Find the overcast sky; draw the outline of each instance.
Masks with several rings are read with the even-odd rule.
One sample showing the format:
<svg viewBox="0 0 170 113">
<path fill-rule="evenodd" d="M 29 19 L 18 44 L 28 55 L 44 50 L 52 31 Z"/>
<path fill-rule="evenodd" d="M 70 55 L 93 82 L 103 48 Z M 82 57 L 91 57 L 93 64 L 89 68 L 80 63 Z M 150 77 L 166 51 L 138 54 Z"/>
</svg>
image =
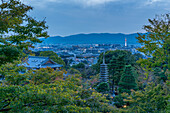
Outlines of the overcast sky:
<svg viewBox="0 0 170 113">
<path fill-rule="evenodd" d="M 154 18 L 156 14 L 162 14 L 169 13 L 170 11 L 170 0 L 23 0 L 24 2 L 25 3 L 30 5 L 34 7 L 34 9 L 30 14 L 34 17 L 39 20 L 43 20 L 46 16 L 47 25 L 49 26 L 49 35 L 54 36 L 58 35 L 65 36 L 73 34 L 84 33 L 127 33 L 125 34 L 140 32 L 144 32 L 142 29 L 143 25 L 148 24 L 148 18 Z"/>
</svg>

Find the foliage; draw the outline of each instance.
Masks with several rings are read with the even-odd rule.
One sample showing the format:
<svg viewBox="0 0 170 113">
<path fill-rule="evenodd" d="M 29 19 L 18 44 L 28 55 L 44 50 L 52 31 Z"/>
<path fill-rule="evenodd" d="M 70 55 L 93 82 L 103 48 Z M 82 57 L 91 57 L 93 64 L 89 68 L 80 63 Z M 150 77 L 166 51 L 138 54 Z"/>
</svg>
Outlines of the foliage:
<svg viewBox="0 0 170 113">
<path fill-rule="evenodd" d="M 41 37 L 48 37 L 47 32 L 45 31 L 48 27 L 44 24 L 47 23 L 43 20 L 44 21 L 38 21 L 28 15 L 27 13 L 33 9 L 32 7 L 21 3 L 19 0 L 9 0 L 7 1 L 1 1 L 0 8 L 1 12 L 0 10 L 0 65 L 3 64 L 16 60 L 22 55 L 22 51 L 24 50 L 28 50 L 29 47 L 33 47 L 33 44 L 41 42 L 38 38 Z"/>
<path fill-rule="evenodd" d="M 119 55 L 117 58 L 113 56 L 109 64 L 108 63 L 109 75 L 111 75 L 110 81 L 111 79 L 113 82 L 113 86 L 114 84 L 118 85 L 119 82 L 122 75 L 124 71 L 125 65 L 125 56 L 123 55 Z"/>
<path fill-rule="evenodd" d="M 105 53 L 105 58 L 106 64 L 109 64 L 112 58 L 113 57 L 117 58 L 118 57 L 121 55 L 122 56 L 124 56 L 125 64 L 126 65 L 130 65 L 131 63 L 132 67 L 135 63 L 135 59 L 131 52 L 129 51 L 123 50 L 119 50 L 111 51 L 112 50 L 108 51 Z M 100 67 L 100 65 L 103 61 L 103 54 L 104 53 L 100 54 L 99 59 L 97 65 L 99 65 Z"/>
<path fill-rule="evenodd" d="M 85 68 L 85 64 L 84 63 L 80 63 L 76 65 L 71 66 L 73 67 L 71 68 L 80 69 L 78 68 L 84 69 Z"/>
<path fill-rule="evenodd" d="M 119 84 L 119 86 L 121 90 L 121 92 L 125 92 L 130 93 L 130 90 L 133 89 L 137 89 L 137 86 L 133 71 L 132 70 L 132 66 L 131 65 L 127 65 L 125 68 L 123 75 L 121 77 Z"/>
<path fill-rule="evenodd" d="M 76 70 L 78 69 L 70 68 L 68 71 L 68 73 L 73 74 L 81 74 L 80 71 Z"/>
<path fill-rule="evenodd" d="M 100 83 L 97 87 L 96 90 L 101 93 L 105 93 L 105 92 L 109 91 L 109 87 L 108 83 L 104 82 Z"/>
<path fill-rule="evenodd" d="M 148 33 L 143 35 L 139 34 L 139 36 L 135 38 L 137 38 L 139 42 L 140 43 L 144 46 L 140 48 L 138 48 L 139 51 L 144 53 L 145 55 L 150 56 L 152 57 L 150 58 L 145 59 L 141 59 L 137 62 L 140 63 L 144 68 L 145 66 L 148 70 L 152 70 L 152 67 L 159 67 L 164 68 L 164 67 L 168 68 L 168 62 L 170 46 L 170 18 L 169 14 L 165 14 L 165 15 L 158 16 L 153 19 L 150 19 L 148 20 L 150 24 L 144 26 L 144 30 Z"/>
<path fill-rule="evenodd" d="M 95 69 L 94 71 L 92 68 L 93 67 L 89 67 L 85 68 L 85 69 L 83 73 L 82 72 L 82 77 L 87 78 L 85 79 L 90 79 L 92 77 L 96 75 Z"/>
<path fill-rule="evenodd" d="M 157 80 L 160 84 L 160 80 L 161 81 L 165 82 L 167 80 L 167 76 L 165 74 L 163 70 L 160 69 L 162 68 L 156 67 L 154 69 L 154 74 L 157 78 L 158 76 Z"/>
<path fill-rule="evenodd" d="M 65 62 L 61 59 L 62 58 L 58 56 L 55 52 L 51 51 L 41 51 L 40 54 L 40 56 L 43 56 L 48 57 L 54 61 L 55 62 L 59 64 L 61 64 L 65 66 Z"/>
<path fill-rule="evenodd" d="M 124 105 L 127 105 L 128 102 L 125 102 L 124 99 L 127 99 L 128 95 L 129 94 L 123 93 L 121 94 L 120 94 L 114 97 L 113 102 L 114 100 L 114 105 L 116 105 L 116 107 L 121 108 L 123 108 Z"/>
<path fill-rule="evenodd" d="M 9 112 L 64 112 L 105 112 L 114 111 L 113 107 L 108 105 L 108 101 L 102 94 L 98 93 L 93 89 L 87 89 L 82 87 L 82 81 L 80 76 L 78 75 L 74 75 L 66 77 L 64 81 L 63 78 L 63 72 L 61 71 L 54 71 L 53 69 L 49 68 L 37 70 L 31 70 L 23 74 L 18 73 L 20 72 L 18 71 L 25 67 L 18 67 L 17 65 L 13 64 L 10 64 L 6 65 L 2 65 L 0 69 L 4 69 L 2 71 L 5 76 L 4 84 L 0 84 L 1 85 L 0 90 L 0 112 L 6 111 Z"/>
<path fill-rule="evenodd" d="M 152 113 L 165 113 L 165 112 L 167 105 L 167 101 L 165 101 L 169 98 L 166 96 L 170 95 L 166 93 L 165 88 L 163 88 L 160 84 L 156 86 L 154 86 L 156 85 L 152 83 L 150 84 L 143 90 L 136 91 L 132 90 L 132 94 L 128 97 L 126 98 L 128 99 L 124 99 L 124 101 L 129 102 L 130 106 L 127 108 L 129 113 L 135 112 Z"/>
<path fill-rule="evenodd" d="M 140 60 L 138 59 L 143 59 L 145 57 L 143 55 L 139 53 L 136 53 L 132 55 L 135 57 L 135 61 Z"/>
<path fill-rule="evenodd" d="M 132 66 L 136 65 L 136 59 L 135 61 L 136 56 L 134 55 L 132 55 L 132 53 L 128 51 L 122 50 L 116 50 L 114 51 L 107 51 L 105 54 L 105 59 L 107 66 L 108 64 L 108 69 L 110 77 L 109 79 L 110 81 L 111 86 L 115 85 L 119 85 L 118 84 L 120 80 L 120 78 L 123 72 L 125 65 L 132 65 Z M 97 71 L 98 74 L 99 72 L 101 62 L 102 64 L 103 59 L 103 55 L 102 53 L 99 57 L 98 63 L 95 65 L 93 65 L 93 69 Z"/>
<path fill-rule="evenodd" d="M 96 88 L 99 83 L 99 74 L 92 76 L 91 77 L 88 81 L 90 83 L 87 85 L 93 88 Z"/>
<path fill-rule="evenodd" d="M 94 71 L 92 67 L 86 67 L 84 63 L 80 62 L 82 63 L 76 64 L 78 65 L 74 65 L 71 67 L 79 71 L 80 72 L 83 79 L 90 79 L 90 77 L 95 75 L 95 73 L 96 75 L 95 70 Z"/>
</svg>

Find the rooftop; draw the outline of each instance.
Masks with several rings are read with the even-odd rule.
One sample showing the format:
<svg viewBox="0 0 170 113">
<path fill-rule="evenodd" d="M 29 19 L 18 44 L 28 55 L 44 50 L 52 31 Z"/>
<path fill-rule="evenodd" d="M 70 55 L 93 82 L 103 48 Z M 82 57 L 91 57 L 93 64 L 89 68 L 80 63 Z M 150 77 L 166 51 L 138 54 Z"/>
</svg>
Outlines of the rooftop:
<svg viewBox="0 0 170 113">
<path fill-rule="evenodd" d="M 34 56 L 29 56 L 26 61 L 26 62 L 23 63 L 24 66 L 30 68 L 44 68 L 49 67 L 54 68 L 63 67 L 63 65 L 61 65 L 53 61 L 48 57 Z"/>
</svg>

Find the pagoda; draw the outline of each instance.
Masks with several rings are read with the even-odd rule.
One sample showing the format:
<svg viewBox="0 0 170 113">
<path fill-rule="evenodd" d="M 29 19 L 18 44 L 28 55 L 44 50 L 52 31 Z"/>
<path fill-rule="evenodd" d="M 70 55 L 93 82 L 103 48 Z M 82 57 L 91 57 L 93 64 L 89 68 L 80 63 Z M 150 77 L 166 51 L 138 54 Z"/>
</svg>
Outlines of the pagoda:
<svg viewBox="0 0 170 113">
<path fill-rule="evenodd" d="M 100 82 L 108 82 L 108 75 L 107 64 L 105 62 L 105 53 L 104 51 L 103 58 L 103 62 L 100 66 L 100 79 L 99 77 Z"/>
</svg>

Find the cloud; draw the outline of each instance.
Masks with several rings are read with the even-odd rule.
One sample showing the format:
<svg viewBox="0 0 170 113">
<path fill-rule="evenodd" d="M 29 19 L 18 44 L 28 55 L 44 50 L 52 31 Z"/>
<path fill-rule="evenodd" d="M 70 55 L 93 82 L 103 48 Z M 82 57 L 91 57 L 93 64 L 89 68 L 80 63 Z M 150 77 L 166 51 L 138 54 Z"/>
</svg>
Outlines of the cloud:
<svg viewBox="0 0 170 113">
<path fill-rule="evenodd" d="M 164 3 L 165 4 L 170 3 L 170 1 L 168 0 L 147 0 L 145 3 L 145 5 L 151 5 L 161 3 L 161 4 Z"/>
<path fill-rule="evenodd" d="M 91 6 L 99 5 L 111 2 L 121 1 L 119 0 L 72 0 L 76 3 L 80 3 L 84 5 Z"/>
<path fill-rule="evenodd" d="M 166 9 L 170 4 L 170 0 L 20 0 L 23 1 L 25 3 L 37 8 L 37 7 L 41 9 L 50 7 L 50 5 L 61 4 L 73 5 L 77 5 L 85 7 L 93 7 L 101 5 L 103 5 L 111 3 L 115 3 L 124 4 L 124 3 L 130 5 L 131 3 L 134 4 L 141 4 L 137 6 L 141 8 L 147 6 L 154 6 L 152 7 L 159 6 L 165 6 Z"/>
<path fill-rule="evenodd" d="M 24 3 L 35 6 L 44 7 L 48 5 L 48 4 L 55 3 L 65 3 L 80 4 L 86 6 L 94 6 L 103 4 L 111 2 L 122 1 L 120 0 L 22 0 Z"/>
<path fill-rule="evenodd" d="M 49 3 L 50 4 L 62 3 L 62 2 L 66 0 L 21 0 L 23 3 L 33 6 L 33 7 L 44 8 L 48 7 Z"/>
</svg>

